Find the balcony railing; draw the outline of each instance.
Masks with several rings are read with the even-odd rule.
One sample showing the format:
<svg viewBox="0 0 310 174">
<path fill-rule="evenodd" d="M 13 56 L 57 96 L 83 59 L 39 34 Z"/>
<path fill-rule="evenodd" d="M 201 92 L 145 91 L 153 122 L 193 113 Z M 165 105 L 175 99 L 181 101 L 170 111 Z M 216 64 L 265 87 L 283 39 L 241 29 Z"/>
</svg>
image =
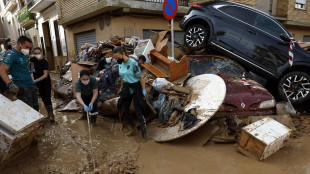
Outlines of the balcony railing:
<svg viewBox="0 0 310 174">
<path fill-rule="evenodd" d="M 34 13 L 30 13 L 29 10 L 29 4 L 25 5 L 18 13 L 18 20 L 20 24 L 21 25 L 22 25 L 26 23 L 31 20 L 35 20 L 35 15 Z"/>
<path fill-rule="evenodd" d="M 188 7 L 189 5 L 189 1 L 191 0 L 178 0 L 178 5 L 180 6 L 184 6 Z M 165 1 L 163 0 L 137 0 L 139 1 L 143 1 L 157 3 L 162 3 Z"/>
</svg>

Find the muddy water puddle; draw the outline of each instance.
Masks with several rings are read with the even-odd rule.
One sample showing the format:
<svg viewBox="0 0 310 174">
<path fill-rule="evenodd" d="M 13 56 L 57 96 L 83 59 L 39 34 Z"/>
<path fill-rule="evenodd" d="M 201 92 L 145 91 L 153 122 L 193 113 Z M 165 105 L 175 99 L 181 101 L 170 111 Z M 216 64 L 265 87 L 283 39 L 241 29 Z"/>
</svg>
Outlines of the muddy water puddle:
<svg viewBox="0 0 310 174">
<path fill-rule="evenodd" d="M 249 174 L 247 173 L 256 174 L 274 173 L 293 174 L 310 174 L 310 136 L 301 140 L 294 140 L 290 142 L 282 149 L 267 159 L 259 162 L 238 153 L 231 144 L 210 144 L 210 143 L 203 147 L 193 145 L 176 143 L 160 144 L 149 141 L 145 144 L 141 144 L 141 149 L 139 153 L 138 165 L 142 166 L 138 172 L 142 174 L 146 173 L 151 174 L 173 173 L 192 174 L 202 174 L 206 173 L 215 174 Z"/>
</svg>

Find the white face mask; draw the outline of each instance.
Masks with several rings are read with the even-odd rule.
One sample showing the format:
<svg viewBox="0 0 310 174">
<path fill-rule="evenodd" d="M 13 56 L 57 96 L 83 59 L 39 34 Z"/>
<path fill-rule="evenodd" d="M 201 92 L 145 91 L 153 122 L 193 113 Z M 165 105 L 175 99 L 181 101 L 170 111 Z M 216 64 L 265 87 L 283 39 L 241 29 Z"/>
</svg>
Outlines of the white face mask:
<svg viewBox="0 0 310 174">
<path fill-rule="evenodd" d="M 81 80 L 82 84 L 87 85 L 89 84 L 90 80 L 86 80 L 88 81 L 82 81 Z"/>
<path fill-rule="evenodd" d="M 24 49 L 23 50 L 22 45 L 20 45 L 21 49 L 21 52 L 25 55 L 29 55 L 30 50 L 28 49 Z"/>
<path fill-rule="evenodd" d="M 37 54 L 39 55 L 34 55 L 34 58 L 35 56 L 38 60 L 41 59 L 42 55 L 41 57 L 41 54 Z"/>
</svg>

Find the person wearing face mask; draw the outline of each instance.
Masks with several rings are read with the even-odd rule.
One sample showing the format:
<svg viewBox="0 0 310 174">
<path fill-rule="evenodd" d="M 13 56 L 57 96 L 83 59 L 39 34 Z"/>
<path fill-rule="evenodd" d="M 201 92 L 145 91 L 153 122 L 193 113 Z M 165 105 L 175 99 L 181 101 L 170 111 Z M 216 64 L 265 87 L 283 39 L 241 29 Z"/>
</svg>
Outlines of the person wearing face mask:
<svg viewBox="0 0 310 174">
<path fill-rule="evenodd" d="M 18 39 L 16 48 L 12 50 L 5 54 L 4 58 L 0 67 L 0 74 L 3 80 L 6 84 L 10 92 L 18 96 L 16 97 L 21 100 L 28 105 L 38 111 L 39 111 L 38 99 L 36 93 L 33 82 L 30 72 L 28 68 L 28 55 L 30 50 L 32 46 L 32 41 L 28 37 L 24 36 L 20 36 Z M 7 72 L 12 76 L 12 82 L 9 78 Z"/>
<path fill-rule="evenodd" d="M 38 47 L 36 47 L 32 49 L 32 54 L 30 60 L 33 63 L 34 67 L 33 76 L 34 78 L 33 83 L 37 85 L 39 92 L 48 114 L 48 118 L 52 124 L 55 122 L 55 117 L 53 113 L 53 110 L 51 98 L 51 81 L 48 70 L 48 62 L 42 56 L 42 49 Z"/>
<path fill-rule="evenodd" d="M 75 90 L 76 98 L 78 101 L 83 107 L 83 114 L 81 118 L 79 119 L 83 120 L 87 119 L 86 114 L 88 111 L 91 117 L 91 123 L 94 124 L 96 123 L 96 119 L 98 112 L 98 85 L 95 77 L 90 75 L 88 71 L 84 69 L 80 71 L 80 78 L 76 81 L 75 86 Z"/>
<path fill-rule="evenodd" d="M 133 99 L 136 116 L 139 119 L 141 132 L 142 134 L 142 138 L 146 139 L 146 122 L 144 116 L 146 112 L 146 104 L 145 97 L 146 93 L 145 86 L 145 82 L 142 76 L 141 70 L 138 62 L 133 59 L 128 57 L 125 47 L 117 47 L 113 49 L 113 56 L 119 64 L 119 75 L 121 76 L 122 80 L 120 92 L 121 97 L 120 102 L 121 113 L 123 117 L 125 117 L 131 126 L 131 129 L 135 127 L 132 116 L 129 113 L 130 106 Z"/>
</svg>

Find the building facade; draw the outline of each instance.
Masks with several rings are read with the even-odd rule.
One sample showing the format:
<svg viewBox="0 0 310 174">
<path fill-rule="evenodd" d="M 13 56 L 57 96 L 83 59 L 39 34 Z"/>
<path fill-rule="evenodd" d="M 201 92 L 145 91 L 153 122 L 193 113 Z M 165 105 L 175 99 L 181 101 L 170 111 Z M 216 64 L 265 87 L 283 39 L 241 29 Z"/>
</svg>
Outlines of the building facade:
<svg viewBox="0 0 310 174">
<path fill-rule="evenodd" d="M 15 47 L 16 46 L 18 37 L 23 33 L 23 29 L 20 27 L 18 19 L 18 13 L 23 1 L 19 0 L 20 1 L 14 0 L 2 0 L 1 5 L 1 13 L 0 11 L 1 18 L 1 22 L 2 28 L 4 35 L 5 41 L 2 42 L 2 44 L 9 45 L 13 47 Z"/>
<path fill-rule="evenodd" d="M 35 17 L 36 21 L 35 22 L 35 26 L 38 30 L 38 35 L 36 38 L 41 44 L 41 48 L 43 48 L 44 55 L 45 55 L 49 63 L 49 70 L 58 70 L 68 61 L 67 56 L 67 52 L 66 41 L 64 32 L 64 28 L 58 24 L 58 16 L 56 6 L 56 0 L 33 0 L 29 3 L 29 7 L 28 11 L 31 13 L 36 14 Z"/>
<path fill-rule="evenodd" d="M 56 7 L 56 0 L 0 0 L 0 1 L 4 2 L 0 4 L 1 11 L 0 12 L 1 19 L 0 34 L 0 44 L 5 45 L 10 45 L 15 48 L 17 40 L 19 36 L 24 35 L 30 38 L 33 42 L 33 47 L 41 47 L 43 50 L 43 54 L 48 61 L 50 70 L 54 70 L 61 67 L 67 60 L 67 52 L 65 36 L 64 32 L 64 28 L 58 24 L 58 17 Z"/>
<path fill-rule="evenodd" d="M 65 26 L 66 40 L 67 38 L 68 55 L 69 59 L 75 58 L 82 44 L 87 43 L 95 44 L 96 42 L 109 40 L 110 36 L 118 36 L 122 37 L 131 36 L 136 36 L 142 39 L 147 39 L 151 35 L 149 30 L 153 30 L 157 31 L 169 29 L 169 21 L 163 17 L 162 6 L 163 0 L 100 0 L 102 1 L 94 0 L 83 1 L 77 0 L 56 0 L 58 14 L 59 20 L 59 24 Z M 189 1 L 185 0 L 180 0 L 179 3 L 178 15 L 175 19 L 174 26 L 176 30 L 176 36 L 181 38 L 183 35 L 181 30 L 178 26 L 180 21 L 189 8 L 188 5 Z"/>
</svg>

